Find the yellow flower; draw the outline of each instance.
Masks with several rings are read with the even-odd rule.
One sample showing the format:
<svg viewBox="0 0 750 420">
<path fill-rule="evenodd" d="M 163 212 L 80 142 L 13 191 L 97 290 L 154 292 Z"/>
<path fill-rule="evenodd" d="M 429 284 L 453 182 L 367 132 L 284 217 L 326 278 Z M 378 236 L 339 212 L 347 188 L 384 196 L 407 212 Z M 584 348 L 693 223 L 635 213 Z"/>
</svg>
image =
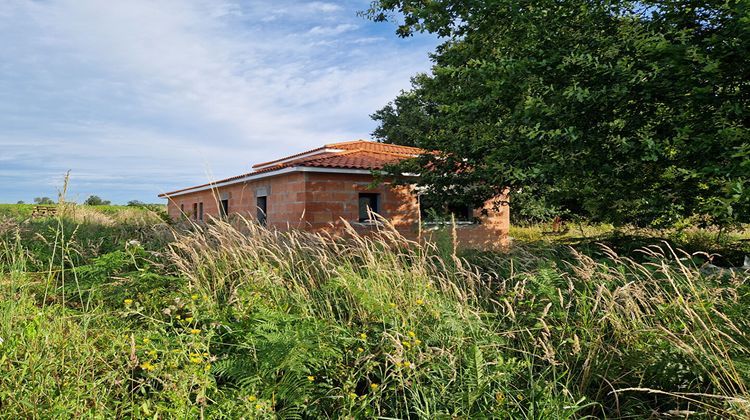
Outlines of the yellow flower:
<svg viewBox="0 0 750 420">
<path fill-rule="evenodd" d="M 361 353 L 365 351 L 364 350 L 362 347 L 358 347 L 357 350 L 357 352 Z"/>
<path fill-rule="evenodd" d="M 402 362 L 396 362 L 396 366 L 399 367 L 401 367 L 402 366 Z"/>
<path fill-rule="evenodd" d="M 257 400 L 257 397 L 255 396 L 248 396 L 247 399 L 248 401 L 253 402 Z"/>
<path fill-rule="evenodd" d="M 195 294 L 194 293 L 191 297 L 192 301 L 193 299 L 194 301 L 199 299 L 199 295 Z"/>
<path fill-rule="evenodd" d="M 315 377 L 311 375 L 307 377 L 308 381 L 313 382 L 315 379 Z"/>
<path fill-rule="evenodd" d="M 417 339 L 415 339 L 414 342 L 415 345 L 420 345 L 422 343 L 421 340 Z"/>
<path fill-rule="evenodd" d="M 496 392 L 495 398 L 498 403 L 502 404 L 505 398 L 503 393 L 502 392 L 498 392 L 497 394 Z"/>
<path fill-rule="evenodd" d="M 378 389 L 379 385 L 380 384 L 372 383 L 370 386 L 370 387 L 373 391 Z"/>
<path fill-rule="evenodd" d="M 133 300 L 131 299 L 125 299 L 124 302 L 125 305 L 128 306 L 132 305 L 133 304 Z"/>
<path fill-rule="evenodd" d="M 186 318 L 185 319 L 186 322 L 191 322 L 193 321 L 193 317 L 188 317 Z"/>
<path fill-rule="evenodd" d="M 417 305 L 422 305 L 424 304 L 424 300 L 422 299 L 417 299 L 416 302 Z"/>
<path fill-rule="evenodd" d="M 392 302 L 388 305 L 392 308 L 396 308 L 397 305 L 394 303 Z"/>
<path fill-rule="evenodd" d="M 176 319 L 180 320 L 181 318 L 182 317 L 178 314 L 177 316 L 176 314 Z"/>
<path fill-rule="evenodd" d="M 190 361 L 195 364 L 200 364 L 202 361 L 203 360 L 199 357 L 192 357 L 191 356 Z"/>
<path fill-rule="evenodd" d="M 191 328 L 190 333 L 194 335 L 200 334 L 201 330 L 199 329 L 192 329 Z"/>
<path fill-rule="evenodd" d="M 145 338 L 142 340 L 144 344 L 146 344 L 150 343 L 151 340 L 149 338 Z"/>
<path fill-rule="evenodd" d="M 149 362 L 145 362 L 140 365 L 140 366 L 143 370 L 150 371 L 154 370 L 155 369 L 154 365 Z"/>
<path fill-rule="evenodd" d="M 367 335 L 366 333 L 362 333 L 361 332 L 360 337 L 362 340 L 366 340 L 367 339 Z"/>
<path fill-rule="evenodd" d="M 260 410 L 264 407 L 259 403 L 255 405 L 255 409 L 258 410 Z"/>
<path fill-rule="evenodd" d="M 409 341 L 405 341 L 401 343 L 404 345 L 402 346 L 404 346 L 408 348 L 412 345 L 411 344 Z"/>
<path fill-rule="evenodd" d="M 156 350 L 152 350 L 147 353 L 148 355 L 153 357 L 157 356 L 158 352 Z"/>
<path fill-rule="evenodd" d="M 207 363 L 204 367 L 204 372 L 208 372 L 211 370 L 211 366 L 212 367 L 210 363 Z"/>
<path fill-rule="evenodd" d="M 408 336 L 412 337 L 412 338 L 416 336 L 415 332 L 414 331 L 410 331 L 406 334 L 408 334 Z"/>
<path fill-rule="evenodd" d="M 405 361 L 404 360 L 403 365 L 405 368 L 409 368 L 411 365 L 409 361 Z"/>
<path fill-rule="evenodd" d="M 358 398 L 357 397 L 357 394 L 355 393 L 349 393 L 349 398 L 354 399 Z"/>
</svg>

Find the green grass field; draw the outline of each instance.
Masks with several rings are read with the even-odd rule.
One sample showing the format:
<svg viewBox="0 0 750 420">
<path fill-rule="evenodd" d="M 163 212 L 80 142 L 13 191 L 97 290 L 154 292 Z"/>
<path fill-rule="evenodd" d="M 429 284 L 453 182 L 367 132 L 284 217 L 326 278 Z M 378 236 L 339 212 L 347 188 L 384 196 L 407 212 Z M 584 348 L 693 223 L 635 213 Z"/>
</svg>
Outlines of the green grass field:
<svg viewBox="0 0 750 420">
<path fill-rule="evenodd" d="M 162 213 L 142 208 L 73 206 L 53 218 L 29 219 L 33 206 L 2 205 L 0 213 L 0 413 L 7 418 L 85 417 L 214 418 L 475 418 L 686 417 L 747 418 L 750 414 L 750 334 L 748 274 L 740 270 L 701 270 L 707 256 L 684 253 L 677 248 L 725 254 L 713 260 L 731 266 L 747 248 L 747 233 L 722 233 L 694 229 L 677 232 L 630 231 L 608 227 L 574 227 L 562 235 L 547 234 L 548 227 L 513 228 L 514 246 L 505 253 L 468 252 L 457 256 L 442 247 L 413 244 L 387 229 L 371 238 L 354 237 L 336 241 L 302 232 L 278 233 L 243 220 L 215 221 L 201 227 L 166 225 Z"/>
</svg>

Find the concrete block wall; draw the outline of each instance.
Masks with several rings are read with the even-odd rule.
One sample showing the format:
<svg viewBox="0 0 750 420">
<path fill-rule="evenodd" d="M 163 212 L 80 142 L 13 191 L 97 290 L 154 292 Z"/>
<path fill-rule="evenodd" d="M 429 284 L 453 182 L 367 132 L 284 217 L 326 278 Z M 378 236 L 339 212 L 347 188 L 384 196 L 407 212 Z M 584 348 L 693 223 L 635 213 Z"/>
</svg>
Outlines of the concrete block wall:
<svg viewBox="0 0 750 420">
<path fill-rule="evenodd" d="M 359 233 L 369 233 L 375 228 L 371 225 L 359 223 L 359 193 L 379 193 L 379 213 L 391 222 L 400 233 L 409 239 L 419 239 L 419 201 L 412 187 L 381 183 L 374 187 L 372 175 L 313 172 L 297 172 L 270 177 L 254 181 L 172 197 L 168 203 L 168 213 L 175 220 L 181 216 L 180 205 L 184 205 L 186 216 L 192 218 L 193 203 L 203 202 L 205 220 L 219 215 L 219 201 L 224 198 L 229 198 L 229 214 L 239 214 L 253 218 L 257 215 L 256 199 L 258 194 L 267 194 L 267 226 L 283 230 L 298 228 L 315 232 L 326 231 L 336 234 L 343 234 L 344 226 L 342 218 L 352 224 Z M 469 248 L 494 249 L 507 245 L 509 224 L 508 195 L 502 195 L 486 202 L 483 208 L 473 211 L 481 223 L 456 226 L 456 236 L 460 246 Z M 430 240 L 430 230 L 423 230 L 422 240 Z"/>
</svg>

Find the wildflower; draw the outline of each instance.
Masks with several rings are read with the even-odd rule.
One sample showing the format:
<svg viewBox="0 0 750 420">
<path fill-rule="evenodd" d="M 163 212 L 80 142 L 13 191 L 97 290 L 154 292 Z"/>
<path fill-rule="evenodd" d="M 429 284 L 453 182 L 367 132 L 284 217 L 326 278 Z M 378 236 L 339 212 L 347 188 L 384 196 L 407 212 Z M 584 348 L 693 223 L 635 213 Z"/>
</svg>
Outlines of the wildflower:
<svg viewBox="0 0 750 420">
<path fill-rule="evenodd" d="M 419 345 L 423 342 L 420 341 L 422 340 L 416 339 L 414 340 L 414 344 L 418 346 Z"/>
<path fill-rule="evenodd" d="M 186 320 L 184 321 L 188 322 L 188 323 L 193 321 L 193 317 L 188 317 L 184 319 Z"/>
<path fill-rule="evenodd" d="M 495 396 L 496 401 L 500 404 L 502 404 L 505 398 L 503 393 L 501 392 L 497 392 Z"/>
<path fill-rule="evenodd" d="M 182 317 L 178 314 L 177 316 L 176 314 L 176 319 L 180 320 L 181 318 Z"/>
<path fill-rule="evenodd" d="M 307 377 L 308 381 L 313 382 L 315 379 L 315 377 L 311 375 Z"/>
<path fill-rule="evenodd" d="M 190 361 L 195 364 L 200 364 L 202 361 L 203 360 L 199 357 L 192 357 L 191 356 Z"/>
<path fill-rule="evenodd" d="M 400 368 L 403 364 L 401 363 L 403 362 L 396 362 L 396 366 Z"/>
<path fill-rule="evenodd" d="M 362 347 L 358 347 L 357 350 L 357 352 L 361 353 L 365 351 L 364 350 Z"/>
<path fill-rule="evenodd" d="M 388 305 L 392 308 L 396 308 L 397 305 L 394 303 L 392 302 Z"/>
<path fill-rule="evenodd" d="M 257 400 L 257 397 L 253 395 L 254 396 L 248 396 L 247 399 L 248 401 L 253 402 Z"/>
<path fill-rule="evenodd" d="M 150 356 L 155 357 L 159 354 L 158 353 L 156 350 L 150 350 L 147 354 Z"/>
<path fill-rule="evenodd" d="M 349 398 L 351 399 L 355 399 L 359 396 L 355 393 L 349 393 Z"/>
<path fill-rule="evenodd" d="M 414 338 L 416 335 L 414 331 L 410 331 L 406 334 L 408 334 L 408 336 Z"/>
<path fill-rule="evenodd" d="M 374 391 L 378 389 L 379 388 L 379 384 L 375 383 L 372 383 L 370 386 L 370 388 Z"/>
<path fill-rule="evenodd" d="M 131 306 L 133 303 L 133 299 L 124 299 L 124 302 L 125 306 Z"/>
<path fill-rule="evenodd" d="M 411 365 L 409 361 L 405 361 L 404 360 L 403 365 L 405 368 L 409 368 Z"/>
<path fill-rule="evenodd" d="M 212 365 L 209 363 L 207 363 L 204 367 L 204 372 L 209 372 L 211 369 Z"/>
<path fill-rule="evenodd" d="M 260 410 L 264 407 L 259 403 L 255 405 L 255 409 L 258 410 Z"/>
<path fill-rule="evenodd" d="M 362 340 L 366 340 L 367 339 L 367 335 L 366 333 L 362 333 L 361 332 L 360 337 Z"/>
<path fill-rule="evenodd" d="M 199 295 L 195 294 L 194 293 L 191 297 L 192 300 L 195 301 L 199 299 Z"/>
<path fill-rule="evenodd" d="M 201 330 L 199 329 L 191 329 L 190 332 L 191 334 L 196 335 L 201 333 Z"/>
<path fill-rule="evenodd" d="M 144 370 L 148 371 L 152 371 L 155 369 L 154 365 L 149 362 L 145 362 L 140 365 L 140 367 Z"/>
<path fill-rule="evenodd" d="M 148 344 L 152 341 L 150 339 L 146 337 L 147 338 L 143 338 L 143 340 L 142 340 L 144 344 Z"/>
<path fill-rule="evenodd" d="M 401 343 L 403 344 L 403 346 L 407 348 L 410 348 L 411 344 L 409 341 L 405 341 Z"/>
<path fill-rule="evenodd" d="M 422 305 L 424 304 L 424 300 L 422 299 L 417 299 L 416 302 L 417 305 Z"/>
</svg>

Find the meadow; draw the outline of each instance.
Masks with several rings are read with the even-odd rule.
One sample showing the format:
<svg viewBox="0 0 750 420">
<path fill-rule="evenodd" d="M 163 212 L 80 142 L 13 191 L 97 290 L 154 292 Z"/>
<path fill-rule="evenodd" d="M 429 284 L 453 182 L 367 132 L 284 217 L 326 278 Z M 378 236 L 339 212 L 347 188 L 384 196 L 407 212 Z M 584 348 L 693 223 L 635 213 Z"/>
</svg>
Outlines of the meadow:
<svg viewBox="0 0 750 420">
<path fill-rule="evenodd" d="M 506 252 L 453 252 L 449 234 L 435 245 L 409 242 L 387 227 L 372 237 L 332 238 L 308 233 L 271 231 L 241 218 L 213 221 L 201 226 L 167 223 L 158 210 L 120 207 L 65 206 L 55 217 L 31 218 L 31 206 L 0 205 L 0 416 L 10 418 L 86 417 L 217 418 L 642 418 L 647 417 L 750 418 L 750 287 L 746 271 L 706 267 L 707 259 L 720 266 L 741 265 L 743 253 L 749 254 L 747 233 L 690 229 L 668 232 L 616 229 L 610 226 L 572 226 L 566 234 L 548 235 L 546 226 L 513 227 L 513 246 Z"/>
</svg>

